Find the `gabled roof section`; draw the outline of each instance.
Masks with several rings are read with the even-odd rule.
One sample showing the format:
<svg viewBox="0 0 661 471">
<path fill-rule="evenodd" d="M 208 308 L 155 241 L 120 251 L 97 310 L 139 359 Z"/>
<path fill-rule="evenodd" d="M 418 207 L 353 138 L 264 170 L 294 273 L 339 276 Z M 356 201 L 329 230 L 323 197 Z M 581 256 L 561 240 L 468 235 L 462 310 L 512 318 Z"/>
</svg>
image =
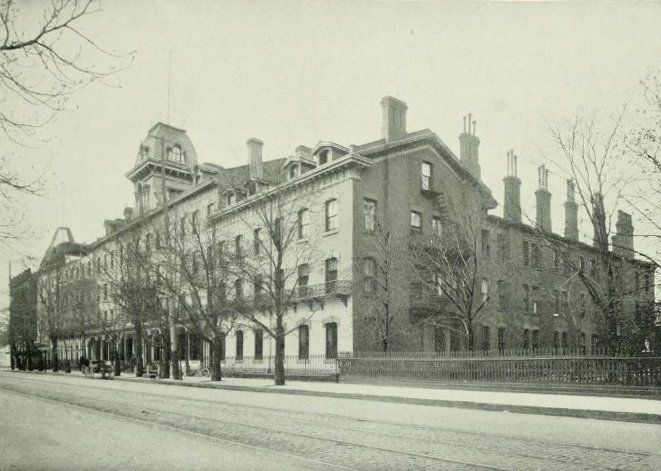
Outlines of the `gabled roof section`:
<svg viewBox="0 0 661 471">
<path fill-rule="evenodd" d="M 482 196 L 483 206 L 487 209 L 493 209 L 499 204 L 493 197 L 490 190 L 483 182 L 468 171 L 461 163 L 457 157 L 447 145 L 435 133 L 428 129 L 425 129 L 408 134 L 403 138 L 387 142 L 382 139 L 365 144 L 356 146 L 356 150 L 362 155 L 373 158 L 387 155 L 389 153 L 404 150 L 426 144 L 432 147 L 447 164 L 463 179 L 477 186 Z"/>
</svg>

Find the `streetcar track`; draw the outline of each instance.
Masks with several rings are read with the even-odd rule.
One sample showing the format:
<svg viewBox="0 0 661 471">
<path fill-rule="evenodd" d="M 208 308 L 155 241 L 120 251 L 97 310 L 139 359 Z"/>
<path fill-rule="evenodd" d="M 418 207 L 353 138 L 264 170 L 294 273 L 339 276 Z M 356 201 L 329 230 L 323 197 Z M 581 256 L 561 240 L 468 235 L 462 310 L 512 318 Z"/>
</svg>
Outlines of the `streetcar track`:
<svg viewBox="0 0 661 471">
<path fill-rule="evenodd" d="M 598 452 L 603 451 L 615 453 L 623 453 L 645 457 L 650 457 L 649 453 L 610 448 L 568 443 L 563 443 L 498 433 L 488 433 L 473 431 L 457 431 L 452 429 L 435 426 L 424 426 L 381 420 L 374 420 L 370 419 L 369 422 L 379 424 L 405 427 L 424 431 L 431 430 L 447 433 L 451 433 L 481 437 L 493 438 L 494 436 L 514 441 L 574 448 Z M 246 409 L 259 409 L 284 414 L 283 409 L 272 407 L 256 405 L 247 405 L 219 400 L 195 398 L 174 394 L 164 394 L 149 392 L 148 395 L 166 399 L 173 399 L 222 405 L 226 408 L 239 407 Z M 327 413 L 322 414 L 299 411 L 285 411 L 290 416 L 294 414 L 305 416 L 327 416 L 354 422 L 365 422 L 365 419 L 359 419 L 339 414 Z M 140 392 L 89 385 L 85 385 L 85 389 L 119 392 L 126 394 L 140 395 Z M 76 387 L 69 383 L 56 380 L 56 384 L 71 388 Z M 26 381 L 38 383 L 38 379 L 23 377 Z M 363 430 L 351 429 L 355 431 L 364 432 Z M 388 434 L 382 434 L 388 436 L 396 436 Z M 380 432 L 370 432 L 375 434 Z"/>
<path fill-rule="evenodd" d="M 362 469 L 307 458 L 297 455 L 278 451 L 271 448 L 255 446 L 245 442 L 194 431 L 187 428 L 181 428 L 156 420 L 149 420 L 145 418 L 138 418 L 115 411 L 112 412 L 88 405 L 83 405 L 63 399 L 40 396 L 32 396 L 25 392 L 7 388 L 2 385 L 0 389 L 22 395 L 58 404 L 64 404 L 88 411 L 92 411 L 113 417 L 119 417 L 131 421 L 164 427 L 169 430 L 176 431 L 183 431 L 187 433 L 220 441 L 228 441 L 256 449 L 264 450 L 290 457 L 294 456 L 300 459 L 320 464 L 328 465 L 342 469 L 358 470 Z M 346 440 L 323 437 L 301 433 L 280 430 L 279 432 L 285 433 L 291 436 L 329 442 L 346 446 L 364 448 L 398 455 L 402 455 L 420 459 L 468 466 L 474 469 L 480 469 L 498 471 L 508 471 L 508 468 L 503 468 L 460 460 L 451 459 L 382 447 Z M 273 432 L 271 428 L 233 421 L 209 418 L 191 414 L 170 411 L 166 412 L 150 408 L 138 407 L 144 411 L 149 410 L 156 414 L 178 416 L 209 421 L 227 425 L 231 425 L 254 429 L 262 431 Z"/>
<path fill-rule="evenodd" d="M 456 459 L 444 458 L 428 454 L 404 451 L 348 440 L 337 439 L 324 436 L 293 432 L 289 430 L 278 430 L 278 432 L 298 437 L 354 446 L 425 459 L 497 470 L 502 468 Z M 523 438 L 500 434 L 496 437 L 512 441 L 516 445 L 527 442 L 539 445 L 551 445 L 562 452 L 562 448 L 598 452 L 620 453 L 645 459 L 651 457 L 649 453 L 573 444 L 566 444 L 537 439 Z M 230 402 L 199 398 L 194 398 L 173 394 L 150 393 L 149 395 L 165 400 L 180 400 L 189 403 L 207 403 L 222 407 L 236 414 L 236 409 L 248 411 L 252 410 L 270 412 L 281 415 L 287 411 L 273 407 L 235 404 Z M 143 411 L 148 410 L 156 414 L 170 414 L 174 416 L 203 420 L 215 423 L 249 428 L 274 432 L 273 427 L 267 427 L 226 419 L 212 418 L 184 412 L 164 411 L 148 407 L 140 407 Z M 423 432 L 463 435 L 494 438 L 494 436 L 481 432 L 459 431 L 433 426 L 425 427 L 388 421 L 368 420 L 372 424 L 406 428 Z M 367 420 L 349 417 L 338 414 L 326 413 L 322 414 L 298 411 L 286 414 L 287 418 L 292 424 L 311 425 L 303 419 L 309 417 L 314 418 L 316 423 L 322 421 L 325 416 L 357 424 Z M 405 433 L 391 433 L 319 423 L 328 433 L 339 430 L 380 437 L 408 439 Z M 535 454 L 516 451 L 503 456 L 516 456 L 537 461 L 544 461 L 559 464 L 577 464 L 581 466 L 592 466 L 588 463 L 578 464 L 575 460 L 546 457 L 542 458 Z M 458 440 L 436 440 L 426 437 L 418 437 L 410 439 L 425 444 L 440 444 L 459 450 L 468 450 L 469 447 L 458 444 Z M 140 395 L 140 391 L 133 391 L 85 384 L 85 388 L 107 392 L 122 392 L 125 396 Z M 472 440 L 470 449 L 498 455 L 494 450 L 477 446 L 478 440 Z M 50 383 L 65 388 L 76 388 L 75 384 L 57 380 Z M 32 384 L 40 382 L 38 378 L 18 377 L 19 382 Z M 116 406 L 123 405 L 136 408 L 135 403 L 112 401 Z M 600 469 L 620 469 L 600 465 Z M 82 400 L 95 400 L 83 395 Z M 244 442 L 227 439 L 236 443 L 246 444 Z M 92 406 L 87 409 L 100 410 Z M 109 414 L 124 417 L 123 414 Z M 264 419 L 274 419 L 265 415 Z M 63 390 L 59 394 L 66 394 Z"/>
</svg>

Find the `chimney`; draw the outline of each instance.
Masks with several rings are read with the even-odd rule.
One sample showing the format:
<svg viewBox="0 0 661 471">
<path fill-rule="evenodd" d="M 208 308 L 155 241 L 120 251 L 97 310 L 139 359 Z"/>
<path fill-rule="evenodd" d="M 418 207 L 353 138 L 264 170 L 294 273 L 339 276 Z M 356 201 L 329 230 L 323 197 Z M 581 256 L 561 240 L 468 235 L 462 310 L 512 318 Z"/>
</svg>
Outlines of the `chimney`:
<svg viewBox="0 0 661 471">
<path fill-rule="evenodd" d="M 606 218 L 603 200 L 603 196 L 597 192 L 591 197 L 592 211 L 593 237 L 593 244 L 595 248 L 603 252 L 608 252 L 608 234 L 606 230 Z"/>
<path fill-rule="evenodd" d="M 399 139 L 406 136 L 406 116 L 407 106 L 405 102 L 390 96 L 385 96 L 381 101 L 383 113 L 382 118 L 382 138 L 386 140 L 386 142 Z"/>
<path fill-rule="evenodd" d="M 548 190 L 548 169 L 546 169 L 545 165 L 538 166 L 538 188 L 535 193 L 536 197 L 536 225 L 545 232 L 552 232 L 551 217 L 551 211 L 550 207 L 551 199 L 551 194 Z"/>
<path fill-rule="evenodd" d="M 247 140 L 248 153 L 249 167 L 249 178 L 252 179 L 263 180 L 262 157 L 262 153 L 263 141 L 255 138 L 251 138 Z"/>
<path fill-rule="evenodd" d="M 565 210 L 565 227 L 564 234 L 567 239 L 578 241 L 578 220 L 577 218 L 578 206 L 575 200 L 575 183 L 573 179 L 567 179 L 567 198 L 564 204 Z"/>
<path fill-rule="evenodd" d="M 478 149 L 480 140 L 475 134 L 476 125 L 476 121 L 472 119 L 472 114 L 470 113 L 463 118 L 463 132 L 459 135 L 460 147 L 460 159 L 465 168 L 474 176 L 479 179 L 481 178 L 481 171 L 479 163 Z"/>
<path fill-rule="evenodd" d="M 625 258 L 633 258 L 634 254 L 632 215 L 618 209 L 618 216 L 616 226 L 616 233 L 612 238 L 613 252 Z"/>
<path fill-rule="evenodd" d="M 517 156 L 513 150 L 507 151 L 507 173 L 504 179 L 504 218 L 514 222 L 521 222 L 521 212 L 520 195 L 521 181 L 518 177 L 517 172 Z"/>
</svg>

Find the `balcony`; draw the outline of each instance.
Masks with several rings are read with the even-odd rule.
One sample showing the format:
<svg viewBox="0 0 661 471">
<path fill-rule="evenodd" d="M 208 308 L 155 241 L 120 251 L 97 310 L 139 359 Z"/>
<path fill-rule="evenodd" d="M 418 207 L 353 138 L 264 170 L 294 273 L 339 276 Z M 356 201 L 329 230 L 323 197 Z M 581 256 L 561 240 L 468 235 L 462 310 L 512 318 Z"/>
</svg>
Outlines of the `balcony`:
<svg viewBox="0 0 661 471">
<path fill-rule="evenodd" d="M 322 302 L 324 298 L 333 297 L 339 298 L 344 302 L 346 307 L 348 297 L 351 295 L 352 283 L 350 280 L 336 280 L 312 285 L 298 286 L 292 300 L 295 302 L 300 302 L 307 301 L 312 302 L 316 300 Z"/>
</svg>

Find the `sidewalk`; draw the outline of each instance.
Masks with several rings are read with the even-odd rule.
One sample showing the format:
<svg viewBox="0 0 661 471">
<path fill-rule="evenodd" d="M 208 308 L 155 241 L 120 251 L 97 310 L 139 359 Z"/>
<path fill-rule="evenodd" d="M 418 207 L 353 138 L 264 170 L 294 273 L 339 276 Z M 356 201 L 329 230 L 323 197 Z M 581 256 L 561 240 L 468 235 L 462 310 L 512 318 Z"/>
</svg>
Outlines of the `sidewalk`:
<svg viewBox="0 0 661 471">
<path fill-rule="evenodd" d="M 661 400 L 561 394 L 486 391 L 480 391 L 465 389 L 446 389 L 383 385 L 296 381 L 288 381 L 285 386 L 274 386 L 272 378 L 224 378 L 222 382 L 215 383 L 204 377 L 184 377 L 184 381 L 176 381 L 169 379 L 136 378 L 135 376 L 123 374 L 118 380 L 127 381 L 145 381 L 182 386 L 253 392 L 291 394 L 402 403 L 433 406 L 452 407 L 521 413 L 551 415 L 652 423 L 661 423 Z"/>
</svg>

